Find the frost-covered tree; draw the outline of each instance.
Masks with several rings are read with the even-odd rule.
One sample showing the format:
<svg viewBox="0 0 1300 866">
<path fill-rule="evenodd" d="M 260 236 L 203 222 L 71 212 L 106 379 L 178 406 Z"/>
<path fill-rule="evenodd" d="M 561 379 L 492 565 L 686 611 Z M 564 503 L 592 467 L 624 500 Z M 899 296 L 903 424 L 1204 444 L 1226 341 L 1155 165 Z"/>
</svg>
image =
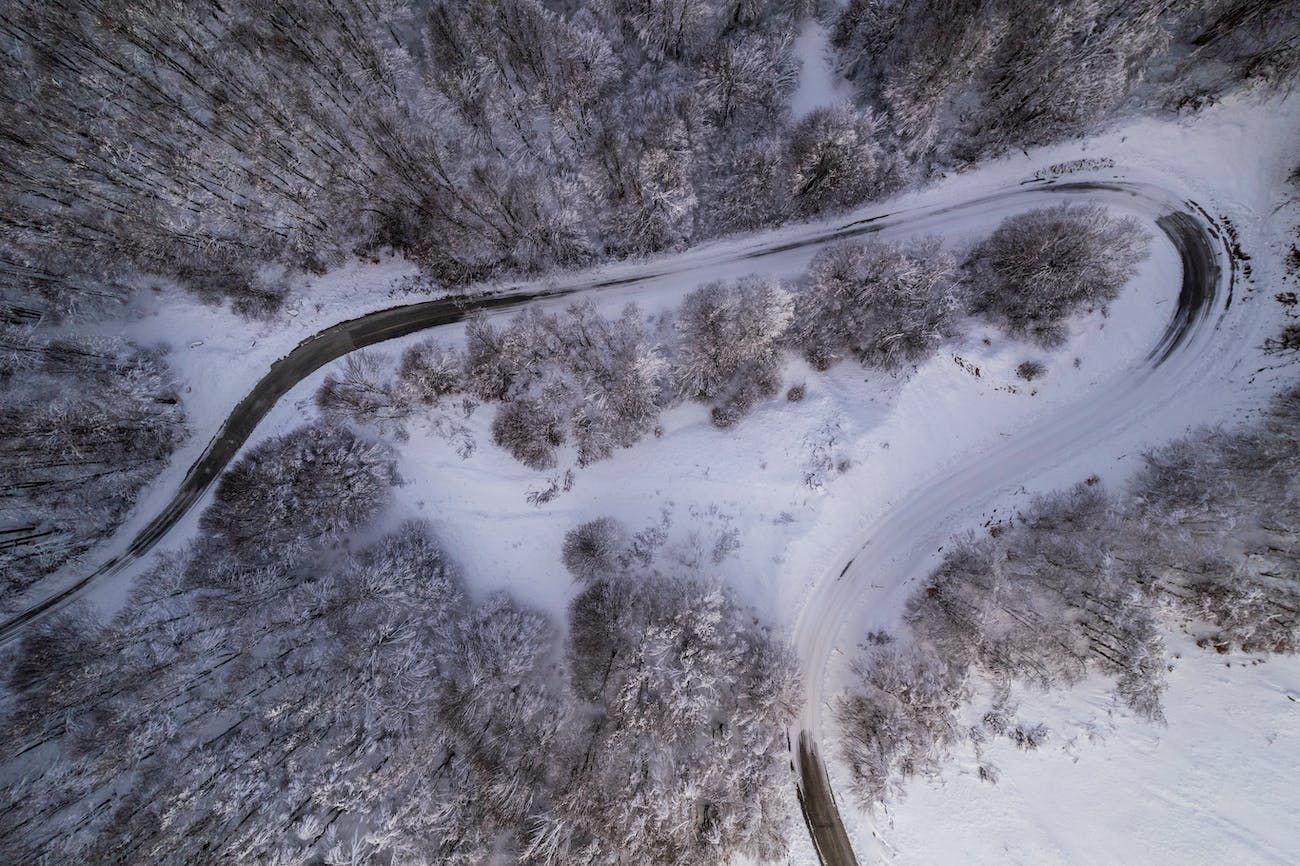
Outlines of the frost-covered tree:
<svg viewBox="0 0 1300 866">
<path fill-rule="evenodd" d="M 1007 26 L 992 4 L 975 2 L 903 3 L 892 0 L 850 0 L 835 18 L 830 40 L 838 52 L 840 68 L 857 83 L 867 103 L 886 112 L 887 129 L 916 159 L 925 156 L 931 149 L 949 144 L 941 133 L 951 134 L 955 121 L 951 105 L 969 84 L 973 73 L 989 62 Z"/>
<path fill-rule="evenodd" d="M 836 717 L 844 736 L 842 751 L 849 768 L 853 792 L 865 804 L 881 802 L 900 791 L 902 783 L 912 776 L 935 771 L 940 765 L 950 746 L 962 737 L 956 713 L 966 696 L 963 669 L 951 667 L 926 646 L 890 640 L 866 645 L 853 664 L 855 681 L 836 706 Z"/>
<path fill-rule="evenodd" d="M 566 364 L 571 378 L 570 399 L 576 404 L 571 414 L 579 462 L 584 465 L 608 457 L 615 449 L 629 447 L 654 428 L 665 401 L 666 363 L 658 346 L 653 343 L 639 309 L 629 305 L 616 320 L 600 316 L 591 305 L 574 305 L 559 321 L 564 334 Z"/>
<path fill-rule="evenodd" d="M 1161 55 L 1168 39 L 1162 19 L 1166 4 L 1153 0 L 1139 2 L 1089 3 L 1049 6 L 1039 18 L 1016 18 L 1013 9 L 1006 12 L 1007 34 L 993 60 L 986 105 L 978 118 L 984 128 L 972 131 L 973 146 L 982 152 L 1003 149 L 1009 141 L 1024 144 L 1044 143 L 1081 130 L 1118 110 L 1141 80 L 1152 57 Z"/>
<path fill-rule="evenodd" d="M 1132 672 L 1147 678 L 1156 697 L 1164 686 L 1160 662 L 1163 652 L 1148 591 L 1130 559 L 1114 557 L 1115 545 L 1124 544 L 1130 533 L 1118 504 L 1097 485 L 1082 484 L 1065 493 L 1039 499 L 1014 528 L 958 549 L 932 576 L 924 594 L 916 596 L 909 607 L 909 620 L 916 632 L 937 648 L 949 664 L 976 667 L 1000 682 L 1029 681 L 1043 688 L 1073 684 L 1094 667 L 1120 678 Z M 1158 700 L 1148 702 L 1132 689 L 1134 705 L 1158 716 Z"/>
<path fill-rule="evenodd" d="M 476 438 L 466 420 L 478 406 L 473 399 L 464 395 L 453 404 L 453 397 L 466 388 L 463 360 L 460 352 L 432 340 L 426 340 L 409 347 L 398 360 L 374 350 L 351 353 L 325 379 L 315 396 L 316 403 L 325 419 L 335 425 L 358 425 L 395 442 L 407 442 L 414 427 L 448 440 L 461 458 L 468 458 L 476 449 Z"/>
<path fill-rule="evenodd" d="M 90 269 L 125 277 L 138 270 L 176 277 L 205 297 L 232 297 L 246 313 L 274 307 L 283 288 L 257 270 L 266 261 L 314 269 L 339 259 L 353 243 L 372 244 L 391 226 L 424 207 L 428 219 L 441 220 L 429 205 L 438 197 L 437 148 L 404 120 L 421 100 L 405 46 L 394 36 L 407 27 L 408 11 L 402 3 L 330 3 L 331 15 L 316 0 L 283 0 L 268 6 L 247 3 L 176 10 L 166 2 L 90 4 L 60 1 L 14 9 L 1 30 L 6 80 L 23 83 L 0 100 L 3 126 L 18 133 L 4 140 L 6 226 L 32 241 L 43 267 L 73 283 Z M 18 188 L 42 189 L 40 196 L 23 195 Z"/>
<path fill-rule="evenodd" d="M 909 776 L 936 770 L 953 745 L 967 737 L 956 716 L 970 696 L 967 685 L 972 678 L 987 680 L 1002 697 L 1017 683 L 1045 689 L 1071 686 L 1093 670 L 1114 677 L 1116 693 L 1131 709 L 1148 718 L 1161 719 L 1160 696 L 1164 688 L 1164 651 L 1153 598 L 1131 559 L 1116 552 L 1132 535 L 1116 502 L 1096 485 L 1082 484 L 1066 493 L 1037 500 L 1013 527 L 998 527 L 995 533 L 959 543 L 908 603 L 903 636 L 897 641 L 874 635 L 854 663 L 857 680 L 838 704 L 837 715 L 845 735 L 844 756 L 850 765 L 855 792 L 866 805 L 896 797 Z"/>
<path fill-rule="evenodd" d="M 113 621 L 99 624 L 88 610 L 74 610 L 31 633 L 10 655 L 6 683 L 11 695 L 0 724 L 11 750 L 0 807 L 0 841 L 15 860 L 168 863 L 178 856 L 198 862 L 346 862 L 357 856 L 391 862 L 481 863 L 493 858 L 521 862 L 723 862 L 736 855 L 775 860 L 784 852 L 791 812 L 785 731 L 800 697 L 789 652 L 722 588 L 698 577 L 663 577 L 639 565 L 591 581 L 572 609 L 573 698 L 557 675 L 555 634 L 545 619 L 498 594 L 472 606 L 457 571 L 422 524 L 407 524 L 350 554 L 319 545 L 288 559 L 261 562 L 255 580 L 232 586 L 212 545 L 201 543 L 163 558 L 136 586 Z"/>
<path fill-rule="evenodd" d="M 632 97 L 635 105 L 640 102 L 641 119 L 624 121 L 631 129 L 608 132 L 611 152 L 602 161 L 607 172 L 608 216 L 603 231 L 609 246 L 619 254 L 641 255 L 683 246 L 692 233 L 692 217 L 697 205 L 696 184 L 691 169 L 694 153 L 692 134 L 698 121 L 694 97 L 685 97 L 670 109 L 656 108 L 655 101 L 646 97 L 655 95 L 660 84 L 655 79 L 640 82 L 648 90 Z"/>
<path fill-rule="evenodd" d="M 567 852 L 567 860 L 606 864 L 627 862 L 699 864 L 723 862 L 737 855 L 769 860 L 783 856 L 790 819 L 786 726 L 798 704 L 799 690 L 791 656 L 725 588 L 699 577 L 662 575 L 638 567 L 592 580 L 570 606 L 570 656 L 577 696 L 590 703 L 591 715 L 580 733 L 577 773 L 557 792 L 545 823 L 553 850 Z"/>
<path fill-rule="evenodd" d="M 781 354 L 784 337 L 794 317 L 794 302 L 790 293 L 778 285 L 753 276 L 736 281 L 710 283 L 692 292 L 684 300 L 673 323 L 679 338 L 673 358 L 673 377 L 679 394 L 686 398 L 716 403 L 713 417 L 717 426 L 729 427 L 761 399 L 775 395 L 779 387 Z"/>
<path fill-rule="evenodd" d="M 313 424 L 267 441 L 248 451 L 223 475 L 215 491 L 213 503 L 200 518 L 200 530 L 206 540 L 241 563 L 293 562 L 300 553 L 340 537 L 371 520 L 385 505 L 396 474 L 392 457 L 384 447 L 362 440 L 346 428 L 327 424 Z"/>
<path fill-rule="evenodd" d="M 403 352 L 396 370 L 392 369 L 388 359 L 376 352 L 362 351 L 349 354 L 344 359 L 341 373 L 327 375 L 314 399 L 324 415 L 334 421 L 368 425 L 382 431 L 391 429 L 418 414 L 426 413 L 463 388 L 463 363 L 459 353 L 432 340 L 426 340 L 412 346 Z"/>
<path fill-rule="evenodd" d="M 1243 85 L 1285 86 L 1294 79 L 1300 18 L 1285 0 L 1106 0 L 1069 4 L 1030 0 L 853 0 L 828 13 L 842 69 L 860 88 L 861 105 L 819 110 L 792 127 L 786 108 L 797 62 L 791 46 L 809 4 L 756 0 L 675 0 L 414 2 L 410 0 L 240 0 L 177 11 L 167 0 L 54 0 L 18 6 L 0 25 L 0 72 L 15 85 L 0 96 L 0 229 L 0 307 L 16 318 L 54 317 L 119 301 L 159 278 L 173 279 L 209 301 L 228 299 L 245 315 L 271 315 L 282 304 L 295 272 L 317 272 L 358 254 L 393 248 L 419 263 L 431 279 L 445 286 L 675 248 L 707 236 L 856 204 L 897 184 L 899 170 L 881 155 L 899 149 L 914 163 L 963 164 L 1011 148 L 1076 134 L 1128 107 L 1203 105 Z"/>
<path fill-rule="evenodd" d="M 329 419 L 367 425 L 377 430 L 405 436 L 407 422 L 426 421 L 433 430 L 456 441 L 463 457 L 472 450 L 474 440 L 463 424 L 438 409 L 459 391 L 470 393 L 458 405 L 466 416 L 478 406 L 472 398 L 499 403 L 491 428 L 494 441 L 532 469 L 549 469 L 558 463 L 560 447 L 572 442 L 579 466 L 590 464 L 633 444 L 653 428 L 668 398 L 667 365 L 636 307 L 628 306 L 618 318 L 606 318 L 589 301 L 555 314 L 531 308 L 500 327 L 484 317 L 468 322 L 464 353 L 428 340 L 407 349 L 398 364 L 371 353 L 348 355 L 341 372 L 327 376 L 315 399 Z"/>
<path fill-rule="evenodd" d="M 890 369 L 922 360 L 930 354 L 941 340 L 953 334 L 956 319 L 964 312 L 964 301 L 955 260 L 940 249 L 937 240 L 900 245 L 875 241 L 828 248 L 814 258 L 800 288 L 794 339 L 814 365 L 823 370 L 848 353 L 865 365 Z"/>
<path fill-rule="evenodd" d="M 725 40 L 702 61 L 699 83 L 702 105 L 715 124 L 722 126 L 733 125 L 745 129 L 782 123 L 787 112 L 786 103 L 797 82 L 797 69 L 788 47 L 756 34 L 746 34 Z"/>
<path fill-rule="evenodd" d="M 463 362 L 459 353 L 433 340 L 425 340 L 403 351 L 397 376 L 398 386 L 402 396 L 418 405 L 433 406 L 453 394 L 463 389 Z"/>
<path fill-rule="evenodd" d="M 314 398 L 324 417 L 336 422 L 351 422 L 371 425 L 382 430 L 409 416 L 412 408 L 393 380 L 393 376 L 382 358 L 375 353 L 363 351 L 350 354 L 344 359 L 341 374 L 328 374 Z"/>
<path fill-rule="evenodd" d="M 567 440 L 563 417 L 556 406 L 543 395 L 537 399 L 522 397 L 503 404 L 492 422 L 493 441 L 507 451 L 517 460 L 532 469 L 541 470 L 553 468 L 557 463 L 556 450 Z"/>
<path fill-rule="evenodd" d="M 587 522 L 566 533 L 562 549 L 562 560 L 566 568 L 575 579 L 586 582 L 616 574 L 620 568 L 620 559 L 626 555 L 629 540 L 622 524 L 610 517 L 602 517 Z"/>
<path fill-rule="evenodd" d="M 1114 299 L 1149 250 L 1149 235 L 1131 218 L 1112 218 L 1101 205 L 1066 205 L 1036 210 L 1005 219 L 990 237 L 975 247 L 966 263 L 976 309 L 1016 334 L 1048 347 L 1065 339 L 1065 319 L 1079 311 L 1101 308 Z"/>
<path fill-rule="evenodd" d="M 94 544 L 106 538 L 121 524 L 144 488 L 161 470 L 186 433 L 184 412 L 162 353 L 111 340 L 43 340 L 24 328 L 0 328 L 0 467 L 6 480 L 0 489 L 0 608 L 16 603 L 16 596 L 58 569 L 80 561 Z"/>
<path fill-rule="evenodd" d="M 639 310 L 629 305 L 617 320 L 603 317 L 590 302 L 573 306 L 558 315 L 532 310 L 521 314 L 502 329 L 480 319 L 467 328 L 466 381 L 473 392 L 482 399 L 503 401 L 492 427 L 496 442 L 532 468 L 548 468 L 556 462 L 556 449 L 566 441 L 574 442 L 580 466 L 608 457 L 617 448 L 629 447 L 654 427 L 665 400 L 665 362 L 650 338 Z"/>
<path fill-rule="evenodd" d="M 778 225 L 788 219 L 794 208 L 795 193 L 784 141 L 776 137 L 763 137 L 729 148 L 720 149 L 712 157 L 708 179 L 701 192 L 700 218 L 710 235 Z"/>
<path fill-rule="evenodd" d="M 790 187 L 800 215 L 810 215 L 858 204 L 881 193 L 893 182 L 892 168 L 879 140 L 876 122 L 871 114 L 859 112 L 844 106 L 817 108 L 791 129 L 788 149 L 791 171 Z"/>
<path fill-rule="evenodd" d="M 1207 428 L 1150 453 L 1132 485 L 1132 519 L 1149 528 L 1143 547 L 1146 561 L 1170 601 L 1196 625 L 1200 639 L 1223 651 L 1236 648 L 1252 652 L 1300 652 L 1300 506 L 1298 485 L 1300 436 L 1300 389 L 1293 387 L 1279 393 L 1259 419 L 1238 429 Z"/>
</svg>

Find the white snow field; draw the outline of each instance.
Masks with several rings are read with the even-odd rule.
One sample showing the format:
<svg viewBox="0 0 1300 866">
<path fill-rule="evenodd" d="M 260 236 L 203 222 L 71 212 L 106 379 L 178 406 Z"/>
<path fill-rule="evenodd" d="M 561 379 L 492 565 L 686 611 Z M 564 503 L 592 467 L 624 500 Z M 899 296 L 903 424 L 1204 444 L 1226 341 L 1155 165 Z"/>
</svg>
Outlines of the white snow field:
<svg viewBox="0 0 1300 866">
<path fill-rule="evenodd" d="M 906 800 L 883 820 L 874 821 L 874 837 L 860 840 L 856 848 L 861 863 L 922 864 L 1191 864 L 1195 863 L 1284 864 L 1297 862 L 1297 779 L 1300 773 L 1300 676 L 1294 658 L 1218 656 L 1185 638 L 1168 640 L 1173 666 L 1165 699 L 1167 725 L 1138 721 L 1117 710 L 1107 683 L 1089 681 L 1070 692 L 1021 695 L 1020 716 L 1049 724 L 1053 736 L 1041 750 L 1025 753 L 1005 740 L 984 751 L 1002 773 L 996 786 L 980 780 L 973 762 L 957 760 L 936 779 L 911 785 Z"/>
<path fill-rule="evenodd" d="M 834 73 L 831 64 L 832 53 L 827 27 L 811 17 L 804 25 L 794 45 L 794 53 L 800 58 L 801 66 L 798 85 L 790 98 L 790 110 L 795 119 L 800 119 L 817 108 L 851 101 L 851 87 L 847 81 Z"/>
<path fill-rule="evenodd" d="M 1110 310 L 1075 322 L 1067 345 L 1046 354 L 977 323 L 917 370 L 890 377 L 846 363 L 820 374 L 791 359 L 784 382 L 807 384 L 803 402 L 769 401 L 728 432 L 714 429 L 703 406 L 682 406 L 665 415 L 662 434 L 577 473 L 575 487 L 539 509 L 525 499 L 557 473 L 528 471 L 490 443 L 491 406 L 467 419 L 479 446 L 467 460 L 432 430 L 416 424 L 401 451 L 402 486 L 389 518 L 428 517 L 479 594 L 500 588 L 560 619 L 574 589 L 558 558 L 562 534 L 579 522 L 609 513 L 635 529 L 667 521 L 672 556 L 706 559 L 718 534 L 734 530 L 742 545 L 716 573 L 790 635 L 799 654 L 808 700 L 798 725 L 817 736 L 860 862 L 935 863 L 1295 863 L 1300 846 L 1299 659 L 1220 656 L 1169 640 L 1180 653 L 1166 699 L 1167 726 L 1139 722 L 1115 706 L 1103 683 L 1023 700 L 1021 716 L 1048 720 L 1053 738 L 1036 753 L 996 753 L 1001 783 L 984 784 L 960 755 L 938 779 L 914 781 L 888 814 L 868 815 L 850 802 L 828 706 L 844 680 L 849 656 L 867 629 L 895 627 L 902 603 L 953 536 L 1010 513 L 1032 493 L 1062 487 L 1095 473 L 1113 485 L 1138 465 L 1140 452 L 1200 424 L 1234 421 L 1261 404 L 1287 373 L 1266 368 L 1261 343 L 1280 326 L 1281 242 L 1300 217 L 1286 206 L 1289 148 L 1300 125 L 1300 99 L 1261 102 L 1235 99 L 1184 122 L 1138 120 L 1091 138 L 1020 154 L 841 218 L 713 242 L 677 255 L 602 267 L 582 279 L 662 274 L 639 284 L 587 293 L 607 312 L 635 300 L 649 316 L 665 310 L 704 281 L 756 272 L 783 279 L 799 275 L 817 248 L 804 247 L 745 261 L 744 252 L 803 239 L 855 220 L 893 214 L 880 237 L 937 235 L 954 248 L 984 235 L 1010 214 L 1063 200 L 1059 192 L 998 196 L 1037 176 L 1069 174 L 1071 180 L 1118 180 L 1149 193 L 1093 192 L 1082 198 L 1140 218 L 1153 233 L 1152 255 Z M 110 547 L 119 549 L 166 502 L 221 420 L 276 357 L 327 324 L 399 303 L 393 288 L 414 270 L 401 261 L 356 264 L 313 281 L 311 303 L 286 320 L 256 326 L 168 291 L 165 304 L 140 309 L 125 337 L 170 343 L 195 434 L 141 501 Z M 1148 359 L 1179 293 L 1179 258 L 1153 221 L 1188 199 L 1236 228 L 1254 274 L 1237 280 L 1229 309 L 1159 367 Z M 245 448 L 315 416 L 312 398 L 329 367 L 304 380 L 272 410 Z M 90 598 L 110 608 L 142 562 L 94 588 Z M 159 547 L 175 547 L 194 534 L 205 496 Z M 1015 377 L 1015 366 L 1030 358 L 1045 363 L 1048 374 L 1030 385 Z M 792 863 L 817 862 L 805 837 L 796 836 Z M 809 106 L 828 98 L 825 87 L 810 85 Z M 428 332 L 376 348 L 393 353 Z M 434 336 L 458 343 L 461 329 L 450 326 Z"/>
</svg>

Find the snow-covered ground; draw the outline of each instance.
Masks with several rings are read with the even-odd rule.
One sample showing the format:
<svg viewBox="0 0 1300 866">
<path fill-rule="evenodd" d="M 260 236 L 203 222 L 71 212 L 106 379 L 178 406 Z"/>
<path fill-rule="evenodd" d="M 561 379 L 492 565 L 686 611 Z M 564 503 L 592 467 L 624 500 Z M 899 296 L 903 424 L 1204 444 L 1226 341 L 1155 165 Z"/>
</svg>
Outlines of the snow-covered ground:
<svg viewBox="0 0 1300 866">
<path fill-rule="evenodd" d="M 800 60 L 801 67 L 798 85 L 791 97 L 790 108 L 794 119 L 800 119 L 815 109 L 851 101 L 851 87 L 846 80 L 835 74 L 832 65 L 832 56 L 827 27 L 814 18 L 808 18 L 794 44 L 794 53 Z"/>
<path fill-rule="evenodd" d="M 1143 365 L 1178 295 L 1178 257 L 1150 222 L 1156 214 L 1124 193 L 1092 197 L 1145 220 L 1156 237 L 1151 258 L 1108 313 L 1078 322 L 1066 347 L 1046 354 L 977 324 L 913 373 L 892 378 L 847 364 L 819 374 L 791 360 L 785 384 L 807 384 L 803 402 L 770 401 L 726 434 L 713 428 L 703 407 L 683 406 L 664 416 L 663 435 L 577 473 L 575 488 L 539 509 L 524 498 L 554 474 L 528 471 L 490 444 L 490 406 L 468 419 L 479 448 L 463 461 L 448 442 L 417 426 L 401 451 L 402 485 L 390 518 L 424 516 L 433 522 L 477 593 L 500 588 L 560 618 L 573 589 L 559 561 L 560 539 L 576 523 L 610 513 L 635 529 L 667 521 L 670 555 L 706 561 L 719 534 L 734 532 L 741 545 L 715 572 L 796 639 L 812 700 L 803 722 L 818 732 L 837 790 L 847 789 L 823 706 L 843 681 L 845 661 L 867 626 L 892 626 L 903 599 L 949 537 L 1009 513 L 1033 491 L 1056 488 L 1095 473 L 1113 483 L 1137 466 L 1138 453 L 1195 425 L 1241 418 L 1269 394 L 1277 372 L 1260 375 L 1262 341 L 1279 327 L 1280 242 L 1297 217 L 1273 212 L 1284 200 L 1300 100 L 1229 103 L 1182 123 L 1139 120 L 1100 136 L 1014 156 L 840 219 L 714 242 L 668 259 L 604 266 L 601 277 L 665 270 L 661 278 L 592 294 L 606 311 L 633 300 L 654 315 L 706 280 L 755 272 L 787 278 L 800 273 L 815 250 L 808 247 L 737 264 L 736 254 L 859 219 L 972 201 L 1075 160 L 1093 160 L 1073 174 L 1082 180 L 1123 178 L 1189 198 L 1237 227 L 1259 290 L 1240 282 L 1223 324 L 1153 373 Z M 1143 724 L 1113 711 L 1102 684 L 1040 699 L 1055 736 L 1039 753 L 998 755 L 1002 783 L 981 784 L 961 762 L 934 783 L 918 780 L 885 824 L 840 802 L 862 862 L 1186 862 L 1220 854 L 1239 862 L 1281 862 L 1300 845 L 1295 757 L 1300 659 L 1275 658 L 1253 667 L 1189 647 L 1170 681 L 1167 728 Z M 270 364 L 303 338 L 335 321 L 402 302 L 392 288 L 413 270 L 401 261 L 365 262 L 329 273 L 295 296 L 296 315 L 254 325 L 166 290 L 138 311 L 125 336 L 169 343 L 195 433 L 117 537 L 129 537 L 164 503 L 227 412 Z M 886 236 L 938 234 L 951 246 L 975 239 L 1012 212 L 1049 202 L 1027 198 L 911 221 Z M 260 425 L 249 445 L 312 417 L 312 397 L 328 369 L 297 386 Z M 202 501 L 162 544 L 173 547 L 194 533 Z M 1030 385 L 1014 376 L 1016 364 L 1042 360 L 1049 373 Z M 93 598 L 108 605 L 139 565 L 98 588 Z M 835 88 L 806 82 L 811 109 Z M 803 839 L 794 862 L 814 862 Z M 459 342 L 454 326 L 436 336 Z M 1088 725 L 1105 734 L 1089 743 Z"/>
<path fill-rule="evenodd" d="M 1144 723 L 1116 708 L 1109 682 L 1088 681 L 1072 691 L 1021 695 L 1019 717 L 1047 723 L 1054 733 L 1039 751 L 1022 752 L 1004 738 L 986 749 L 984 755 L 1002 774 L 996 785 L 981 781 L 969 755 L 958 757 L 937 778 L 912 784 L 905 800 L 875 825 L 873 840 L 857 847 L 861 861 L 899 864 L 1183 864 L 1198 863 L 1281 864 L 1297 862 L 1297 780 L 1300 776 L 1300 667 L 1293 658 L 1218 655 L 1199 648 L 1184 635 L 1168 640 L 1173 666 L 1165 699 L 1167 724 Z"/>
</svg>

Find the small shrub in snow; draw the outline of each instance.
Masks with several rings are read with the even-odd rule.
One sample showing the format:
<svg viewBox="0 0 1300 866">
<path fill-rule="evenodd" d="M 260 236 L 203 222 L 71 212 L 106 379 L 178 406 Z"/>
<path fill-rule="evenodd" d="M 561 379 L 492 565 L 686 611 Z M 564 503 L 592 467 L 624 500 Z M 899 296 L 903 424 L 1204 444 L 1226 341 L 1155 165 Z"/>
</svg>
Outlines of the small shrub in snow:
<svg viewBox="0 0 1300 866">
<path fill-rule="evenodd" d="M 751 367 L 732 380 L 727 396 L 711 410 L 711 419 L 715 426 L 724 429 L 731 427 L 750 412 L 755 405 L 765 399 L 775 396 L 779 391 L 779 371 L 774 364 L 772 367 Z"/>
<path fill-rule="evenodd" d="M 629 543 L 628 535 L 622 524 L 610 517 L 601 517 L 583 524 L 567 532 L 562 546 L 562 560 L 566 568 L 575 579 L 585 581 L 611 576 L 619 571 L 619 558 L 624 555 Z"/>
<path fill-rule="evenodd" d="M 267 285 L 256 279 L 235 279 L 226 280 L 222 290 L 230 297 L 232 309 L 240 315 L 250 318 L 268 320 L 274 317 L 283 307 L 288 294 L 288 286 L 278 285 Z"/>
<path fill-rule="evenodd" d="M 1035 361 L 1025 361 L 1017 366 L 1016 371 L 1017 376 L 1022 379 L 1030 382 L 1042 376 L 1046 372 L 1046 368 L 1042 363 Z"/>
<path fill-rule="evenodd" d="M 1285 326 L 1277 337 L 1266 339 L 1265 348 L 1272 352 L 1293 352 L 1300 351 L 1300 324 L 1295 323 Z"/>
<path fill-rule="evenodd" d="M 986 712 L 981 721 L 983 728 L 992 734 L 999 735 L 1006 733 L 1010 724 L 1014 710 L 1003 702 L 999 701 Z"/>
<path fill-rule="evenodd" d="M 728 557 L 740 549 L 742 545 L 738 529 L 731 527 L 720 532 L 715 542 L 710 555 L 711 562 L 715 565 L 719 565 Z"/>
<path fill-rule="evenodd" d="M 1050 732 L 1046 725 L 1042 723 L 1038 723 L 1031 725 L 1023 723 L 1018 723 L 1009 731 L 1008 736 L 1017 747 L 1025 751 L 1036 750 L 1048 740 Z"/>
</svg>

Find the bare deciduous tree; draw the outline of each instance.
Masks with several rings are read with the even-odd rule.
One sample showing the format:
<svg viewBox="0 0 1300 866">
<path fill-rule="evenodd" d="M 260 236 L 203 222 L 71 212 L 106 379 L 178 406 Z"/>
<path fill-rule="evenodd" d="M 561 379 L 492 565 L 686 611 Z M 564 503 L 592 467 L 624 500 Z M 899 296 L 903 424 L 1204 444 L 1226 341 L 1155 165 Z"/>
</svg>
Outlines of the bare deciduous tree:
<svg viewBox="0 0 1300 866">
<path fill-rule="evenodd" d="M 977 308 L 1014 333 L 1048 347 L 1064 340 L 1066 318 L 1081 310 L 1102 308 L 1115 297 L 1149 250 L 1149 236 L 1133 219 L 1110 217 L 1100 205 L 1062 205 L 1007 218 L 989 238 L 976 247 L 967 263 Z"/>
<path fill-rule="evenodd" d="M 955 332 L 957 319 L 966 311 L 955 260 L 940 249 L 938 241 L 924 241 L 907 245 L 873 242 L 833 247 L 819 253 L 812 261 L 798 296 L 798 315 L 794 338 L 814 366 L 824 370 L 847 353 L 866 365 L 890 369 L 924 360 L 940 342 Z"/>
</svg>

